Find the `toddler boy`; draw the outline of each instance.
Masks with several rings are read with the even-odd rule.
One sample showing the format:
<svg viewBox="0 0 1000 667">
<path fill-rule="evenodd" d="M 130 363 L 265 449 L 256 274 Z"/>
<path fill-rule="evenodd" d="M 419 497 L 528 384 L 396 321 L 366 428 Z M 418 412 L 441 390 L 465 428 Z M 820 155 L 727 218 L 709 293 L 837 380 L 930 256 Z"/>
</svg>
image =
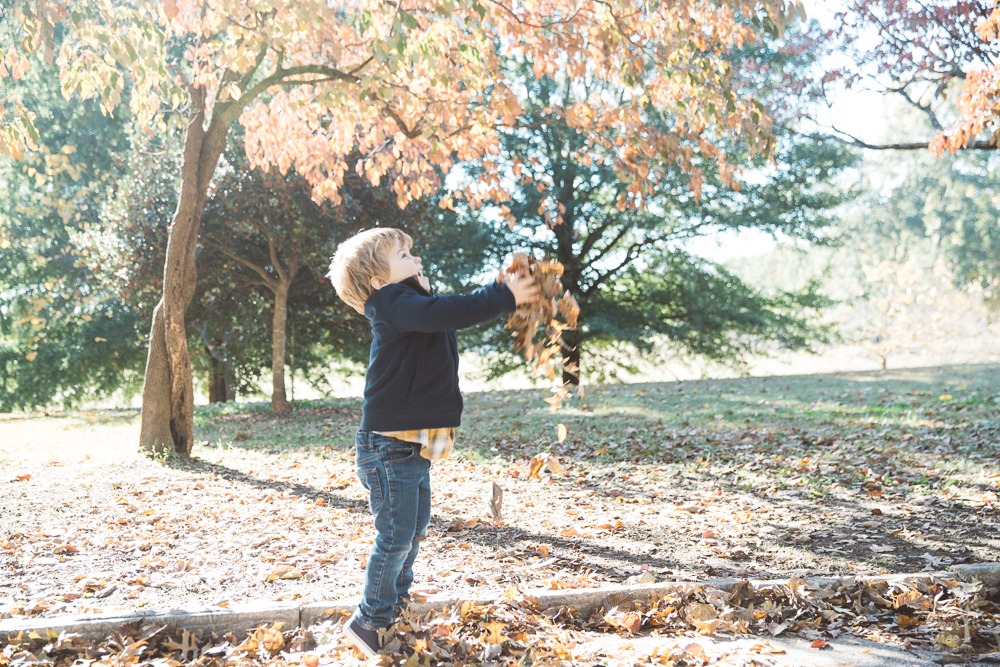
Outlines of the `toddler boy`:
<svg viewBox="0 0 1000 667">
<path fill-rule="evenodd" d="M 458 375 L 458 352 L 455 331 L 486 321 L 538 299 L 538 288 L 532 277 L 510 277 L 466 294 L 442 296 L 433 294 L 423 273 L 421 259 L 411 253 L 412 238 L 399 229 L 378 228 L 362 232 L 339 245 L 327 273 L 339 297 L 370 321 L 373 337 L 365 385 L 361 424 L 356 437 L 356 468 L 360 481 L 368 491 L 370 509 L 375 518 L 376 538 L 368 560 L 362 602 L 345 626 L 345 633 L 366 656 L 375 657 L 385 644 L 395 614 L 405 605 L 413 576 L 413 564 L 430 519 L 430 462 L 450 454 L 463 408 Z"/>
</svg>

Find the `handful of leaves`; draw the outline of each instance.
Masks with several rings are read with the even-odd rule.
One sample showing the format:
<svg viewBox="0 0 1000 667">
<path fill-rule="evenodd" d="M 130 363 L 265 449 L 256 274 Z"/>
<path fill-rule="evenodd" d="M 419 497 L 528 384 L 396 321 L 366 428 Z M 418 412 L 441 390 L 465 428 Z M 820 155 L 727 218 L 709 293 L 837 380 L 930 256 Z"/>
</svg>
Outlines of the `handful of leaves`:
<svg viewBox="0 0 1000 667">
<path fill-rule="evenodd" d="M 512 331 L 515 349 L 523 355 L 526 360 L 535 362 L 535 370 L 542 373 L 554 383 L 554 396 L 546 400 L 556 409 L 568 393 L 561 378 L 563 371 L 576 375 L 579 369 L 564 366 L 562 351 L 567 348 L 562 335 L 564 331 L 576 328 L 580 309 L 576 300 L 562 285 L 563 266 L 560 262 L 546 259 L 539 260 L 524 253 L 514 253 L 510 264 L 505 270 L 506 274 L 518 276 L 533 275 L 541 293 L 537 302 L 519 305 L 506 324 Z"/>
</svg>

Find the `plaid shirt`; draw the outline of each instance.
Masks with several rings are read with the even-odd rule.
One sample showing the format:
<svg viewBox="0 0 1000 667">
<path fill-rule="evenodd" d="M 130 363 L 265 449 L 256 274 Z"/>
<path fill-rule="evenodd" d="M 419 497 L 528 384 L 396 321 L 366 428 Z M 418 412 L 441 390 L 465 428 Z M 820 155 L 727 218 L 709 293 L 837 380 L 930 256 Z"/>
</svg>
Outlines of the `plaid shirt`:
<svg viewBox="0 0 1000 667">
<path fill-rule="evenodd" d="M 396 438 L 396 439 L 421 445 L 421 457 L 432 461 L 442 459 L 448 456 L 453 448 L 455 437 L 455 427 L 450 427 L 438 428 L 420 429 L 399 431 L 379 432 L 380 434 Z"/>
</svg>

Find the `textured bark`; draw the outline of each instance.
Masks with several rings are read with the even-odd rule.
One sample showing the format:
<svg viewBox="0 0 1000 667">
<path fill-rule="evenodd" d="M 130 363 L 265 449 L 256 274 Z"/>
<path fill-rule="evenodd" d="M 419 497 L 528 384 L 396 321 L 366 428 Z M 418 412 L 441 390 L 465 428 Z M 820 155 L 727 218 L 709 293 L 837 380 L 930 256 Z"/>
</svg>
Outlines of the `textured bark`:
<svg viewBox="0 0 1000 667">
<path fill-rule="evenodd" d="M 287 303 L 291 280 L 282 280 L 274 287 L 274 308 L 272 326 L 272 386 L 271 407 L 274 412 L 282 414 L 289 413 L 291 408 L 287 399 L 285 383 L 285 365 L 287 330 Z"/>
<path fill-rule="evenodd" d="M 195 263 L 197 238 L 209 184 L 225 144 L 229 120 L 214 119 L 207 129 L 204 124 L 204 92 L 194 88 L 184 147 L 178 203 L 169 228 L 164 273 L 163 294 L 154 314 L 143 394 L 143 405 L 139 447 L 142 452 L 155 455 L 172 453 L 185 457 L 190 455 L 194 443 L 193 426 L 193 380 L 185 324 L 185 314 L 194 292 L 197 276 Z"/>
<path fill-rule="evenodd" d="M 170 371 L 166 349 L 162 298 L 154 310 L 150 334 L 150 341 L 143 385 L 140 443 L 140 450 L 149 455 L 159 457 L 168 455 L 175 449 L 170 427 Z"/>
</svg>

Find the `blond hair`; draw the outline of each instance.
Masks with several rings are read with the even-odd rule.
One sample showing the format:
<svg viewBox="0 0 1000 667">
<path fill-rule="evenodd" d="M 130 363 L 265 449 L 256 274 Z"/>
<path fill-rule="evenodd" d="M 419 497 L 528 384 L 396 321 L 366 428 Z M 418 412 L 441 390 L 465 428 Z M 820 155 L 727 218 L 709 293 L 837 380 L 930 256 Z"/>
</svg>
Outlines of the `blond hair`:
<svg viewBox="0 0 1000 667">
<path fill-rule="evenodd" d="M 361 232 L 340 244 L 334 254 L 327 275 L 341 299 L 359 313 L 364 314 L 364 305 L 375 290 L 372 284 L 372 278 L 388 279 L 390 270 L 388 260 L 390 252 L 398 246 L 408 250 L 412 245 L 412 238 L 401 230 L 393 228 L 376 228 Z"/>
</svg>

